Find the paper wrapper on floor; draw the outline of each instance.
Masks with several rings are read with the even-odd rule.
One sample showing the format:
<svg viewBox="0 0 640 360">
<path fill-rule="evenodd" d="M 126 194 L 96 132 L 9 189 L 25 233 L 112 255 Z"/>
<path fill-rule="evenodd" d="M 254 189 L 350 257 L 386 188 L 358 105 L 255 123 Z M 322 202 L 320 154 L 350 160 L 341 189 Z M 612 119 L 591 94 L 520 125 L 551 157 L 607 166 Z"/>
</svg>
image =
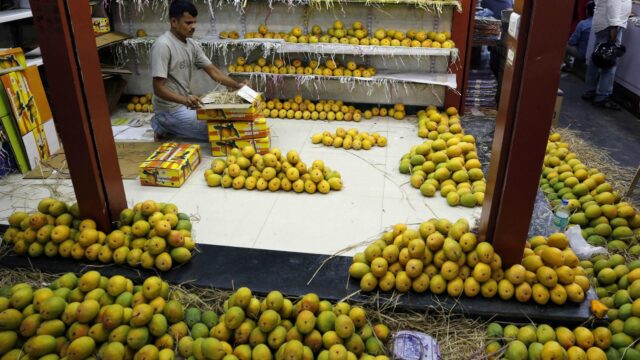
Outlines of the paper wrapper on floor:
<svg viewBox="0 0 640 360">
<path fill-rule="evenodd" d="M 139 167 L 140 181 L 142 185 L 175 187 L 180 187 L 199 164 L 201 159 L 200 146 L 195 144 L 164 143 L 149 156 Z"/>
</svg>

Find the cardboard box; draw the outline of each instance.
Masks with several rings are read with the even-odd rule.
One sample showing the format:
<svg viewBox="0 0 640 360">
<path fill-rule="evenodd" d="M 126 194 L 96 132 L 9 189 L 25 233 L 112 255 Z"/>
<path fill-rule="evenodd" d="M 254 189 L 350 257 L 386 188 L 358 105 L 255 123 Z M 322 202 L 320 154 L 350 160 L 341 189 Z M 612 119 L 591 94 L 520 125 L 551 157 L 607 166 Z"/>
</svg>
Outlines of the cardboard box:
<svg viewBox="0 0 640 360">
<path fill-rule="evenodd" d="M 265 154 L 269 152 L 270 148 L 270 137 L 263 137 L 265 138 L 253 139 L 231 140 L 224 140 L 211 143 L 211 150 L 213 156 L 227 156 L 233 148 L 241 149 L 247 146 L 253 146 L 257 153 L 261 154 Z"/>
<path fill-rule="evenodd" d="M 201 157 L 199 145 L 195 144 L 164 143 L 153 152 L 139 167 L 140 181 L 142 185 L 156 186 L 179 187 L 183 184 L 200 162 Z"/>
<path fill-rule="evenodd" d="M 23 50 L 20 48 L 7 48 L 9 49 L 0 50 L 0 74 L 3 74 L 15 71 L 23 70 L 27 67 L 26 63 L 26 59 Z"/>
<path fill-rule="evenodd" d="M 261 118 L 251 122 L 220 122 L 208 121 L 208 127 L 209 141 L 214 142 L 224 140 L 231 140 L 248 139 L 268 137 L 270 133 L 265 118 Z"/>
<path fill-rule="evenodd" d="M 24 173 L 37 167 L 41 161 L 45 161 L 60 148 L 60 145 L 52 115 L 37 67 L 32 66 L 20 71 L 11 72 L 0 76 L 0 114 L 7 114 L 11 116 L 1 115 L 2 124 L 10 139 L 16 160 L 19 165 L 20 170 Z"/>
<path fill-rule="evenodd" d="M 116 43 L 121 42 L 131 37 L 130 35 L 119 32 L 113 31 L 96 36 L 96 47 L 99 49 Z"/>
<path fill-rule="evenodd" d="M 263 116 L 260 110 L 262 95 L 256 92 L 247 86 L 244 86 L 236 92 L 230 93 L 212 92 L 201 98 L 203 105 L 197 112 L 197 119 L 211 121 L 254 121 Z M 237 97 L 235 103 L 221 103 L 219 98 Z"/>
</svg>

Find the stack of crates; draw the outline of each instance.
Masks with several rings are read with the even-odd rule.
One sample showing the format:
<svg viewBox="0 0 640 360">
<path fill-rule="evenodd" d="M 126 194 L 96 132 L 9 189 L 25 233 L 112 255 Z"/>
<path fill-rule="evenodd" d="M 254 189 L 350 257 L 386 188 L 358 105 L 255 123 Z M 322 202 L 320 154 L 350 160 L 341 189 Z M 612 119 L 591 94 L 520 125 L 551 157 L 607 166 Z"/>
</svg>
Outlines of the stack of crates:
<svg viewBox="0 0 640 360">
<path fill-rule="evenodd" d="M 241 149 L 247 146 L 253 146 L 257 153 L 262 154 L 268 153 L 270 148 L 270 131 L 265 118 L 261 110 L 262 103 L 260 94 L 251 94 L 243 93 L 241 89 L 238 93 L 246 102 L 232 104 L 206 103 L 202 108 L 197 110 L 197 120 L 207 121 L 208 136 L 213 156 L 228 156 L 233 148 Z"/>
</svg>

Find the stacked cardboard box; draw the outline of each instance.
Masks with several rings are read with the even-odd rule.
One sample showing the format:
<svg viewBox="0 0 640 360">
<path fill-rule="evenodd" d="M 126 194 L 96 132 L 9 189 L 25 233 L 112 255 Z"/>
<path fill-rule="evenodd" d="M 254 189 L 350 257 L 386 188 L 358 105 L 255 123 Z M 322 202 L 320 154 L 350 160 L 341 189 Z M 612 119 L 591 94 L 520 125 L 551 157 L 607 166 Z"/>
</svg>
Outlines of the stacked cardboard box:
<svg viewBox="0 0 640 360">
<path fill-rule="evenodd" d="M 37 168 L 41 162 L 48 160 L 50 156 L 56 153 L 60 146 L 52 114 L 38 70 L 35 66 L 27 67 L 23 51 L 19 48 L 0 50 L 0 137 L 8 140 L 19 170 L 24 173 Z"/>
<path fill-rule="evenodd" d="M 202 98 L 204 106 L 196 112 L 199 120 L 207 121 L 209 139 L 213 156 L 226 156 L 234 148 L 242 148 L 246 146 L 253 146 L 258 154 L 266 154 L 270 148 L 270 134 L 266 119 L 260 110 L 261 106 L 261 95 L 246 86 L 236 92 L 231 94 L 215 92 L 209 94 Z"/>
<path fill-rule="evenodd" d="M 176 187 L 180 187 L 200 163 L 200 145 L 194 144 L 164 143 L 151 154 L 139 167 L 140 180 L 142 185 Z"/>
</svg>

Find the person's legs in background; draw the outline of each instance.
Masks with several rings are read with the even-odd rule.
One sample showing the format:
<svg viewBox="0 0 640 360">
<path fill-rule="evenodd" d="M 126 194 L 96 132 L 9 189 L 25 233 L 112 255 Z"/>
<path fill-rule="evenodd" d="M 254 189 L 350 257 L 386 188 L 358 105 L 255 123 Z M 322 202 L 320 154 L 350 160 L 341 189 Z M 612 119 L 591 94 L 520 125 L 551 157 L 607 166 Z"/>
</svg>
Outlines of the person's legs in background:
<svg viewBox="0 0 640 360">
<path fill-rule="evenodd" d="M 583 61 L 585 60 L 583 56 L 580 52 L 578 48 L 578 47 L 571 45 L 567 45 L 566 49 L 565 60 L 563 70 L 566 71 L 571 71 L 577 61 Z"/>
<path fill-rule="evenodd" d="M 598 106 L 609 107 L 613 105 L 617 106 L 609 99 L 613 92 L 613 87 L 615 78 L 616 66 L 615 64 L 614 66 L 608 69 L 601 69 L 597 88 L 595 92 L 594 104 Z M 616 44 L 620 45 L 624 28 L 618 28 L 618 31 L 616 40 Z M 606 30 L 608 36 L 609 29 Z"/>
<path fill-rule="evenodd" d="M 156 133 L 161 136 L 169 135 L 184 138 L 207 142 L 208 141 L 207 122 L 197 120 L 195 111 L 182 106 L 179 109 L 172 112 L 157 112 L 153 118 L 151 123 L 152 127 Z"/>
<path fill-rule="evenodd" d="M 587 57 L 587 70 L 585 82 L 587 87 L 586 92 L 582 96 L 583 100 L 592 101 L 596 97 L 596 93 L 600 76 L 601 69 L 596 66 L 591 59 L 591 53 Z M 609 34 L 609 30 L 607 29 L 595 33 L 596 38 L 594 46 L 594 50 L 600 44 L 608 41 Z"/>
</svg>

